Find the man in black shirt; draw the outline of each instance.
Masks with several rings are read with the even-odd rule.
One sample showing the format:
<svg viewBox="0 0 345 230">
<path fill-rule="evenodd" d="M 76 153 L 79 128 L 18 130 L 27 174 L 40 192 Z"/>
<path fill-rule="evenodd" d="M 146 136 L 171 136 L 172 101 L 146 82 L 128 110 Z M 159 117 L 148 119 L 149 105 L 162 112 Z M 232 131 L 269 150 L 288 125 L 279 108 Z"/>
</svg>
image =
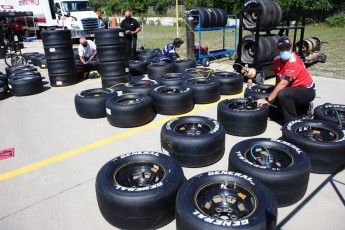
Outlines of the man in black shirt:
<svg viewBox="0 0 345 230">
<path fill-rule="evenodd" d="M 131 60 L 135 59 L 136 57 L 137 36 L 137 33 L 142 29 L 137 21 L 137 20 L 131 17 L 131 13 L 130 11 L 126 11 L 125 14 L 125 19 L 121 22 L 120 27 L 125 29 L 126 30 L 125 35 L 126 44 L 128 51 L 127 50 L 128 59 Z"/>
</svg>

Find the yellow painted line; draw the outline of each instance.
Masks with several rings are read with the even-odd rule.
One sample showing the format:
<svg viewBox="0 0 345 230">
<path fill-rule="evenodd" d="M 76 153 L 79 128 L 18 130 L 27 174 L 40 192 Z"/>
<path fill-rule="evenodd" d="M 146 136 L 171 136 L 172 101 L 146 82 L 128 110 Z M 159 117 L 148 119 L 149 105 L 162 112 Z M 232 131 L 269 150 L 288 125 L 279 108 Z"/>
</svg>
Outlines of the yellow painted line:
<svg viewBox="0 0 345 230">
<path fill-rule="evenodd" d="M 218 101 L 213 103 L 201 105 L 196 106 L 193 110 L 185 114 L 180 115 L 170 116 L 161 120 L 155 121 L 143 126 L 138 127 L 124 132 L 111 137 L 106 138 L 102 140 L 86 145 L 76 149 L 63 153 L 57 155 L 38 162 L 33 163 L 11 171 L 1 174 L 0 175 L 0 182 L 23 174 L 40 168 L 63 160 L 77 155 L 109 143 L 126 137 L 140 132 L 146 130 L 162 125 L 166 122 L 174 118 L 184 116 L 190 115 L 197 112 L 201 111 L 218 104 L 221 101 L 225 99 L 235 98 L 240 96 L 244 94 L 244 92 L 240 93 L 240 94 L 223 97 Z"/>
</svg>

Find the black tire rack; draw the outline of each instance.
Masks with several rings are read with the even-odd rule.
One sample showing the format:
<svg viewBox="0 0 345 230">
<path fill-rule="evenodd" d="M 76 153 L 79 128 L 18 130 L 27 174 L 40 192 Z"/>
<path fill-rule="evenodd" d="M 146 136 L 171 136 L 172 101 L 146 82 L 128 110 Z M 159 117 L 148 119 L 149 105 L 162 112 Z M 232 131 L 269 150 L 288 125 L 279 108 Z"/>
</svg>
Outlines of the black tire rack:
<svg viewBox="0 0 345 230">
<path fill-rule="evenodd" d="M 294 51 L 299 50 L 297 54 L 298 54 L 304 62 L 305 58 L 302 51 L 302 42 L 304 37 L 305 23 L 305 12 L 301 11 L 293 14 L 289 13 L 288 20 L 282 25 L 276 26 L 278 27 L 264 29 L 260 27 L 261 21 L 260 21 L 262 10 L 260 6 L 254 8 L 250 8 L 250 11 L 255 13 L 257 17 L 257 20 L 255 29 L 251 30 L 252 34 L 255 38 L 254 44 L 252 48 L 253 62 L 247 62 L 243 60 L 243 54 L 242 50 L 243 42 L 243 35 L 245 30 L 244 25 L 244 14 L 249 8 L 241 7 L 239 15 L 239 40 L 237 48 L 237 57 L 234 63 L 233 67 L 236 71 L 240 73 L 243 67 L 255 68 L 257 72 L 254 78 L 255 82 L 259 84 L 264 82 L 265 78 L 272 77 L 274 76 L 273 69 L 272 67 L 274 58 L 261 62 L 259 58 L 259 52 L 254 51 L 259 51 L 260 39 L 262 40 L 265 36 L 271 36 L 273 35 L 272 31 L 279 31 L 276 33 L 278 36 L 287 35 L 291 40 L 293 45 L 292 50 Z M 296 44 L 300 45 L 296 50 Z M 291 20 L 292 17 L 297 17 L 293 20 Z"/>
</svg>

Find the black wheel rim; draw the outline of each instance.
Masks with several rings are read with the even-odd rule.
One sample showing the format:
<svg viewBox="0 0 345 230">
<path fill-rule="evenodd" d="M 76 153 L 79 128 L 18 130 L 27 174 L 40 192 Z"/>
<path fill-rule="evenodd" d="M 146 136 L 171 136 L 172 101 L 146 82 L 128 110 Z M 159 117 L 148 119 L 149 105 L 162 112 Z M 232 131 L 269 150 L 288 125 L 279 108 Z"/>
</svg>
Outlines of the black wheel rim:
<svg viewBox="0 0 345 230">
<path fill-rule="evenodd" d="M 180 124 L 178 125 L 174 128 L 175 132 L 182 134 L 187 135 L 197 136 L 209 133 L 212 130 L 211 127 L 205 124 L 201 123 L 196 123 L 198 122 L 192 123 L 192 122 L 190 123 L 186 123 Z"/>
<path fill-rule="evenodd" d="M 345 111 L 343 110 L 341 110 L 337 109 L 336 111 L 333 109 L 329 109 L 325 110 L 324 114 L 327 116 L 331 117 L 335 119 L 338 119 L 338 117 L 339 115 L 339 118 L 341 121 L 345 121 Z"/>
<path fill-rule="evenodd" d="M 226 220 L 238 220 L 246 218 L 250 216 L 256 209 L 257 205 L 257 201 L 256 197 L 249 189 L 242 185 L 234 182 L 225 181 L 227 182 L 217 182 L 205 185 L 198 190 L 195 195 L 195 202 L 200 211 L 207 215 L 217 219 Z"/>
<path fill-rule="evenodd" d="M 257 109 L 257 105 L 256 101 L 247 100 L 249 101 L 247 101 L 243 100 L 241 101 L 237 101 L 229 103 L 227 107 L 230 109 L 234 110 L 243 111 L 251 111 Z"/>
<path fill-rule="evenodd" d="M 160 165 L 154 162 L 136 162 L 132 163 L 126 164 L 118 168 L 118 170 L 114 172 L 114 178 L 115 182 L 122 186 L 126 187 L 135 188 L 139 188 L 151 186 L 157 184 L 163 180 L 165 175 L 165 169 Z"/>
<path fill-rule="evenodd" d="M 331 142 L 339 139 L 337 133 L 332 130 L 326 128 L 320 127 L 315 127 L 310 125 L 306 125 L 304 126 L 298 127 L 295 132 L 300 136 L 306 139 L 319 142 Z"/>
<path fill-rule="evenodd" d="M 211 83 L 211 81 L 206 79 L 201 79 L 199 80 L 192 80 L 191 79 L 190 84 L 195 85 L 210 85 Z"/>
<path fill-rule="evenodd" d="M 288 152 L 282 149 L 280 149 L 272 147 L 259 145 L 255 145 L 251 148 L 244 152 L 243 156 L 250 162 L 257 165 L 267 167 L 265 168 L 280 169 L 289 167 L 294 164 L 295 160 L 293 156 Z"/>
<path fill-rule="evenodd" d="M 178 94 L 182 92 L 181 89 L 177 88 L 164 88 L 160 90 L 161 93 L 168 94 Z"/>
<path fill-rule="evenodd" d="M 127 105 L 139 103 L 140 102 L 144 100 L 140 98 L 119 98 L 121 99 L 117 99 L 115 102 L 115 104 Z"/>
<path fill-rule="evenodd" d="M 145 87 L 153 85 L 153 82 L 149 81 L 139 81 L 141 82 L 131 83 L 127 86 L 134 87 Z"/>
</svg>

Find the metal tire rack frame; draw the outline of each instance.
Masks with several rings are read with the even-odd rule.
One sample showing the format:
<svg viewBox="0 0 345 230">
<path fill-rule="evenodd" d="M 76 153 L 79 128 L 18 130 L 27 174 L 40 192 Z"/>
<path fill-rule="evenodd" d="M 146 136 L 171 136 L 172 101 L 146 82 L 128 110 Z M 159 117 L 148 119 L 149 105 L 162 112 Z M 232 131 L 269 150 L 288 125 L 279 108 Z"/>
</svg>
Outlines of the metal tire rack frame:
<svg viewBox="0 0 345 230">
<path fill-rule="evenodd" d="M 198 59 L 196 59 L 197 64 L 201 64 L 204 66 L 208 66 L 207 62 L 208 63 L 210 59 L 214 59 L 225 55 L 228 54 L 230 55 L 229 57 L 231 58 L 231 54 L 236 54 L 237 29 L 237 15 L 233 14 L 228 14 L 227 17 L 228 19 L 232 17 L 234 18 L 235 24 L 233 25 L 217 27 L 204 27 L 200 26 L 200 22 L 202 21 L 202 16 L 199 14 L 191 16 L 195 16 L 199 17 L 198 24 L 193 30 L 198 32 L 198 43 L 199 47 L 198 52 Z M 222 49 L 218 50 L 214 50 L 208 51 L 208 54 L 204 55 L 202 53 L 202 32 L 207 31 L 215 31 L 217 30 L 222 30 Z M 227 48 L 225 48 L 226 30 L 230 30 L 231 29 L 235 30 L 234 31 L 234 44 L 233 49 Z"/>
<path fill-rule="evenodd" d="M 297 38 L 299 41 L 299 52 L 298 54 L 303 61 L 305 60 L 302 50 L 302 45 L 304 37 L 305 23 L 305 12 L 301 12 L 297 15 L 302 17 L 300 26 L 299 21 L 296 17 L 295 25 L 291 26 L 291 20 L 287 20 L 285 26 L 280 26 L 266 30 L 260 30 L 260 25 L 261 7 L 254 8 L 250 8 L 250 10 L 256 12 L 258 20 L 257 21 L 256 28 L 253 32 L 255 36 L 254 52 L 254 59 L 253 63 L 244 63 L 241 61 L 242 53 L 242 46 L 243 30 L 247 30 L 243 28 L 243 16 L 246 9 L 242 8 L 240 9 L 239 20 L 239 39 L 237 53 L 237 58 L 233 67 L 237 72 L 240 72 L 242 66 L 250 67 L 256 69 L 257 71 L 255 78 L 256 83 L 263 83 L 266 77 L 272 76 L 274 75 L 272 67 L 273 63 L 273 60 L 269 62 L 260 63 L 258 59 L 258 52 L 255 52 L 259 50 L 259 44 L 260 32 L 264 32 L 270 35 L 272 30 L 278 30 L 278 35 L 281 36 L 285 34 L 291 38 L 289 34 L 290 30 L 293 30 L 292 42 L 293 46 L 291 50 L 296 51 L 296 44 Z M 296 36 L 298 35 L 297 31 L 300 30 L 299 38 Z M 236 64 L 242 65 L 240 66 Z M 290 16 L 287 17 L 290 18 Z"/>
</svg>

